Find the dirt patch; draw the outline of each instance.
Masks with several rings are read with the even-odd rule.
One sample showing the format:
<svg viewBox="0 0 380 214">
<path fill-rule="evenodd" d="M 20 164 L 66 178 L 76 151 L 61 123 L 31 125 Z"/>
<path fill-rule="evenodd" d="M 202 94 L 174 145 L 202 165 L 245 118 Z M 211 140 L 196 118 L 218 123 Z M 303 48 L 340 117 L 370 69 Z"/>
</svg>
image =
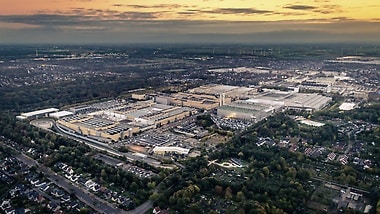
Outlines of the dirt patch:
<svg viewBox="0 0 380 214">
<path fill-rule="evenodd" d="M 31 121 L 31 125 L 44 129 L 51 129 L 53 126 L 53 122 L 51 120 L 47 120 L 42 119 L 38 120 Z"/>
<path fill-rule="evenodd" d="M 326 206 L 317 202 L 313 201 L 308 201 L 307 204 L 308 208 L 319 211 L 323 211 L 326 212 L 328 208 L 328 206 Z"/>
<path fill-rule="evenodd" d="M 135 152 L 145 153 L 147 150 L 145 147 L 136 145 L 128 145 L 128 149 Z"/>
</svg>

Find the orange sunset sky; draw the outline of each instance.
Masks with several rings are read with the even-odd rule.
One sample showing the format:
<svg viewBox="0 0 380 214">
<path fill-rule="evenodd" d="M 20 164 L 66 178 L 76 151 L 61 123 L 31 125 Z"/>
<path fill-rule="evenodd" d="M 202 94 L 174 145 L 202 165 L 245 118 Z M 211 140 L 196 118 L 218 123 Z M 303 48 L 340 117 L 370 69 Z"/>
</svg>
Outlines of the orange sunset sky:
<svg viewBox="0 0 380 214">
<path fill-rule="evenodd" d="M 380 43 L 380 0 L 306 0 L 302 1 L 286 0 L 279 1 L 275 0 L 256 1 L 252 0 L 167 0 L 161 1 L 149 0 L 12 0 L 0 0 L 0 43 L 150 43 L 155 42 L 174 43 L 199 42 L 268 43 L 272 42 L 285 43 L 338 42 Z"/>
</svg>

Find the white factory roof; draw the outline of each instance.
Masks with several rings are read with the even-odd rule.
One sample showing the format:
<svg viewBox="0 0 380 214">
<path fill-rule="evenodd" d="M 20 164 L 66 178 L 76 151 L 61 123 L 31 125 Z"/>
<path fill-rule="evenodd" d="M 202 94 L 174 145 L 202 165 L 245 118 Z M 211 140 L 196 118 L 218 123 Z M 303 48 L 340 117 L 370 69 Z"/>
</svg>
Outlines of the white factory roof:
<svg viewBox="0 0 380 214">
<path fill-rule="evenodd" d="M 67 116 L 73 115 L 73 113 L 69 111 L 58 111 L 60 112 L 50 113 L 49 116 L 51 117 L 59 119 L 59 118 Z"/>
<path fill-rule="evenodd" d="M 304 120 L 300 120 L 300 123 L 305 124 L 311 126 L 320 127 L 325 125 L 326 124 L 322 123 L 306 119 L 302 119 Z"/>
<path fill-rule="evenodd" d="M 355 103 L 351 103 L 346 102 L 342 103 L 339 107 L 339 110 L 347 111 L 350 110 L 354 109 L 354 108 L 356 104 Z"/>
<path fill-rule="evenodd" d="M 190 89 L 189 92 L 194 93 L 206 94 L 211 95 L 222 94 L 232 90 L 235 89 L 240 88 L 236 86 L 224 85 L 215 84 L 211 84 L 209 85 L 202 86 L 192 89 Z"/>
<path fill-rule="evenodd" d="M 59 109 L 55 108 L 47 108 L 49 109 L 45 109 L 29 112 L 20 114 L 22 115 L 21 116 L 29 118 L 28 117 L 36 116 L 37 115 L 46 114 L 59 111 Z"/>
<path fill-rule="evenodd" d="M 178 147 L 171 146 L 173 147 L 160 146 L 156 146 L 153 150 L 153 152 L 174 152 L 179 154 L 183 154 L 187 155 L 189 153 L 190 149 Z"/>
<path fill-rule="evenodd" d="M 238 87 L 240 88 L 233 89 L 230 91 L 226 92 L 226 95 L 230 97 L 237 97 L 247 94 L 251 91 L 256 90 L 256 89 L 245 87 Z"/>
<path fill-rule="evenodd" d="M 291 107 L 306 108 L 310 108 L 318 110 L 327 104 L 332 98 L 321 95 L 314 93 L 300 93 L 288 92 L 269 90 L 262 93 L 260 93 L 247 100 L 248 101 L 254 103 L 259 103 L 263 104 L 272 105 L 272 106 L 277 105 Z"/>
</svg>

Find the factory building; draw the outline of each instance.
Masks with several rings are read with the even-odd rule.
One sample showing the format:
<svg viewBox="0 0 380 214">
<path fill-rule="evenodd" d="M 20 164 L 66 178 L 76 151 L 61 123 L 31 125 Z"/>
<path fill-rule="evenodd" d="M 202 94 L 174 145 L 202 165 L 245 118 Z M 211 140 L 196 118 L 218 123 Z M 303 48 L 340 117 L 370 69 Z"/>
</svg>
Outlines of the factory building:
<svg viewBox="0 0 380 214">
<path fill-rule="evenodd" d="M 153 149 L 153 153 L 156 154 L 160 155 L 171 154 L 188 155 L 190 151 L 190 149 L 180 147 L 172 146 L 157 146 Z"/>
<path fill-rule="evenodd" d="M 275 90 L 263 90 L 265 91 L 254 96 L 247 100 L 247 101 L 255 103 L 273 106 L 282 106 L 286 109 L 303 110 L 313 112 L 321 109 L 327 105 L 332 101 L 332 98 L 315 93 L 303 93 L 287 92 Z"/>
<path fill-rule="evenodd" d="M 242 87 L 225 85 L 214 84 L 210 84 L 191 89 L 190 88 L 189 93 L 198 94 L 202 94 L 216 96 L 218 97 L 224 94 L 224 97 L 232 100 L 243 99 L 247 98 L 250 95 L 255 92 L 257 92 L 257 89 L 255 88 Z"/>
<path fill-rule="evenodd" d="M 143 100 L 147 100 L 149 97 L 145 94 L 141 94 L 133 93 L 131 96 L 132 99 L 143 101 Z"/>
<path fill-rule="evenodd" d="M 87 136 L 91 136 L 99 139 L 103 141 L 117 141 L 131 136 L 136 133 L 159 127 L 160 126 L 183 119 L 195 113 L 195 109 L 185 107 L 171 106 L 162 104 L 158 104 L 151 100 L 147 101 L 142 101 L 121 106 L 119 103 L 107 103 L 107 106 L 97 104 L 89 106 L 82 106 L 78 108 L 81 113 L 63 117 L 56 122 L 61 125 L 78 133 Z M 89 113 L 83 113 L 87 111 Z"/>
<path fill-rule="evenodd" d="M 92 136 L 100 139 L 105 141 L 112 140 L 117 141 L 124 138 L 132 136 L 132 134 L 137 133 L 140 131 L 138 127 L 135 127 L 125 123 L 114 122 L 100 117 L 83 115 L 82 116 L 76 115 L 65 117 L 57 121 L 57 123 L 78 133 L 85 136 Z"/>
<path fill-rule="evenodd" d="M 46 108 L 48 109 L 43 109 L 35 111 L 24 113 L 23 113 L 16 117 L 16 118 L 21 120 L 28 119 L 33 119 L 41 117 L 48 117 L 50 113 L 58 112 L 60 110 L 56 108 Z"/>
<path fill-rule="evenodd" d="M 73 115 L 73 113 L 69 111 L 61 111 L 57 112 L 51 113 L 50 112 L 49 117 L 56 119 L 59 119 L 64 117 Z"/>
<path fill-rule="evenodd" d="M 304 81 L 298 86 L 302 89 L 307 89 L 312 90 L 325 92 L 330 93 L 332 89 L 332 84 L 328 83 L 321 83 L 314 81 Z"/>
<path fill-rule="evenodd" d="M 253 88 L 224 85 L 214 84 L 210 84 L 188 90 L 187 92 L 181 92 L 173 94 L 167 95 L 159 95 L 154 98 L 157 103 L 168 105 L 184 106 L 196 108 L 198 109 L 209 110 L 217 108 L 218 106 L 222 106 L 230 103 L 235 100 L 244 99 L 248 99 L 253 93 L 257 92 L 257 89 Z"/>
<path fill-rule="evenodd" d="M 160 95 L 156 96 L 155 101 L 160 104 L 170 105 L 181 106 L 189 107 L 206 110 L 210 110 L 215 108 L 218 107 L 220 102 L 219 97 L 203 94 L 196 94 L 180 92 L 179 93 L 168 95 Z"/>
<path fill-rule="evenodd" d="M 259 104 L 247 101 L 236 101 L 229 104 L 225 105 L 222 106 L 217 109 L 217 114 L 219 117 L 230 118 L 240 119 L 247 120 L 254 122 L 258 122 L 265 118 L 269 116 L 281 108 L 281 106 L 272 106 Z"/>
<path fill-rule="evenodd" d="M 285 109 L 305 110 L 306 111 L 313 112 L 321 109 L 327 105 L 333 99 L 330 97 L 328 97 L 314 93 L 297 93 L 293 91 L 289 92 L 274 90 L 264 89 L 264 92 L 257 93 L 249 96 L 251 97 L 246 100 L 238 100 L 231 103 L 220 106 L 217 110 L 217 115 L 221 117 L 234 118 L 248 120 L 255 122 L 257 122 L 267 117 L 273 113 L 280 110 Z"/>
</svg>

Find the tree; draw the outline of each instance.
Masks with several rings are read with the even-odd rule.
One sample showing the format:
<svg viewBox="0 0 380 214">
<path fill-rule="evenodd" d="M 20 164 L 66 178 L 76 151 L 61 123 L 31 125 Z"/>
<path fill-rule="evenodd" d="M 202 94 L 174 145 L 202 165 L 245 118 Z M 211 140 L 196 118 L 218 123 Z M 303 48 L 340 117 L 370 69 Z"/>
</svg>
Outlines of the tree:
<svg viewBox="0 0 380 214">
<path fill-rule="evenodd" d="M 135 183 L 137 182 L 132 182 L 131 186 L 130 184 L 130 189 L 132 192 L 136 192 L 139 188 L 139 186 Z"/>
<path fill-rule="evenodd" d="M 233 195 L 232 191 L 230 187 L 227 187 L 225 193 L 225 198 L 228 199 L 232 199 Z"/>
<path fill-rule="evenodd" d="M 190 210 L 188 210 L 184 213 L 189 213 L 193 214 L 202 213 L 202 209 L 196 204 L 192 204 L 189 209 Z"/>
<path fill-rule="evenodd" d="M 265 176 L 268 176 L 270 172 L 269 168 L 268 167 L 264 167 L 263 166 L 262 171 Z"/>
<path fill-rule="evenodd" d="M 245 196 L 243 192 L 242 191 L 238 191 L 240 192 L 237 192 L 236 197 L 238 202 L 243 202 L 245 200 Z"/>
<path fill-rule="evenodd" d="M 222 186 L 216 185 L 215 187 L 215 191 L 218 195 L 222 196 L 223 192 L 223 187 Z"/>
<path fill-rule="evenodd" d="M 149 189 L 154 189 L 156 186 L 156 182 L 152 181 L 153 182 L 149 182 L 148 181 L 147 186 Z"/>
<path fill-rule="evenodd" d="M 149 200 L 154 201 L 152 202 L 156 202 L 159 198 L 161 196 L 157 193 L 152 193 L 154 194 L 150 195 Z"/>
<path fill-rule="evenodd" d="M 106 178 L 107 176 L 106 170 L 103 168 L 102 170 L 101 168 L 101 173 L 100 174 L 102 179 Z"/>
<path fill-rule="evenodd" d="M 88 208 L 81 208 L 79 212 L 79 213 L 84 214 L 90 213 L 89 212 Z"/>
</svg>

